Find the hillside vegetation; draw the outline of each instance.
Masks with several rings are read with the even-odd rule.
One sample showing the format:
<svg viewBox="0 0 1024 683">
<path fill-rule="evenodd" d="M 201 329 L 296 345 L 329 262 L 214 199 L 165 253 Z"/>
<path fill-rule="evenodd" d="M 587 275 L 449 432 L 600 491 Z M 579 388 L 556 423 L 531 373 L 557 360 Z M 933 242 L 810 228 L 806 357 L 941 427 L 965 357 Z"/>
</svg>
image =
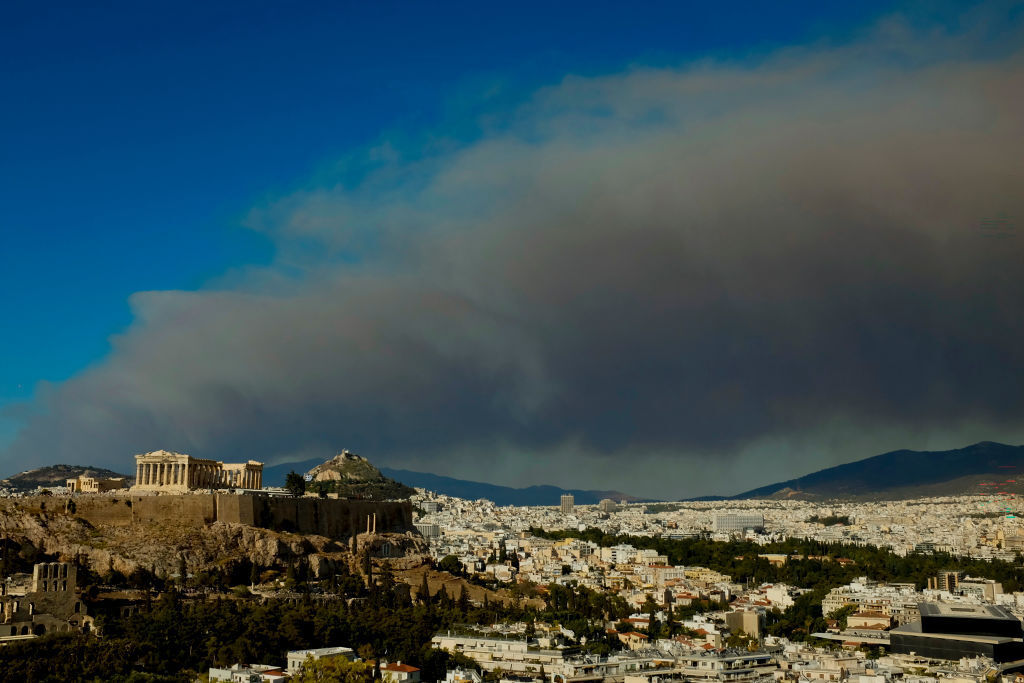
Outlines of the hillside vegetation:
<svg viewBox="0 0 1024 683">
<path fill-rule="evenodd" d="M 329 493 L 337 493 L 340 497 L 371 500 L 388 500 L 407 499 L 416 492 L 413 488 L 385 476 L 364 457 L 345 450 L 333 458 L 309 470 L 306 474 L 310 482 L 307 486 L 307 491 Z"/>
<path fill-rule="evenodd" d="M 129 480 L 129 485 L 135 478 L 108 469 L 92 466 L 88 466 L 64 464 L 57 464 L 21 472 L 6 479 L 0 480 L 0 487 L 26 492 L 41 487 L 63 486 L 67 480 L 81 476 L 100 478 L 112 478 L 123 477 Z"/>
</svg>

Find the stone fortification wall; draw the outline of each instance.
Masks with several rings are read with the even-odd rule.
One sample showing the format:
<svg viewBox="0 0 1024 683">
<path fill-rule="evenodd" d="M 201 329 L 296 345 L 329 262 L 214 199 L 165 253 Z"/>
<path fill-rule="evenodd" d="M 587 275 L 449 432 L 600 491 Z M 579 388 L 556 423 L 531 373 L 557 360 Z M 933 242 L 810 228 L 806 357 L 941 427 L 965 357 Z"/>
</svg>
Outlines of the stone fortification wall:
<svg viewBox="0 0 1024 683">
<path fill-rule="evenodd" d="M 74 516 L 83 518 L 95 526 L 130 526 L 133 522 L 133 508 L 131 496 L 116 496 L 112 497 L 87 494 L 89 495 L 76 496 L 73 501 L 75 506 Z M 51 499 L 48 504 L 56 510 L 63 510 L 64 506 L 62 502 L 56 499 Z"/>
<path fill-rule="evenodd" d="M 411 504 L 407 502 L 382 502 L 339 500 L 312 498 L 291 498 L 243 496 L 221 496 L 225 498 L 244 498 L 252 504 L 252 525 L 271 529 L 290 530 L 321 535 L 338 539 L 347 538 L 366 531 L 368 519 L 373 524 L 373 516 L 376 515 L 376 532 L 402 532 L 413 529 Z M 222 517 L 222 521 L 235 521 Z"/>
<path fill-rule="evenodd" d="M 217 521 L 243 524 L 270 529 L 320 535 L 342 540 L 366 531 L 368 519 L 372 521 L 376 514 L 376 532 L 403 532 L 413 529 L 411 504 L 407 502 L 383 502 L 222 494 L 183 494 L 151 496 L 79 496 L 74 499 L 76 509 L 74 514 L 96 525 L 124 526 L 165 522 L 202 525 Z M 57 509 L 57 500 L 50 503 Z"/>
<path fill-rule="evenodd" d="M 218 521 L 270 528 L 263 524 L 257 524 L 254 514 L 253 496 L 247 495 L 219 495 L 209 497 L 216 498 Z"/>
<path fill-rule="evenodd" d="M 218 520 L 216 501 L 217 495 L 201 495 L 132 496 L 133 523 L 140 524 L 181 521 L 194 524 L 204 524 L 213 522 Z"/>
</svg>

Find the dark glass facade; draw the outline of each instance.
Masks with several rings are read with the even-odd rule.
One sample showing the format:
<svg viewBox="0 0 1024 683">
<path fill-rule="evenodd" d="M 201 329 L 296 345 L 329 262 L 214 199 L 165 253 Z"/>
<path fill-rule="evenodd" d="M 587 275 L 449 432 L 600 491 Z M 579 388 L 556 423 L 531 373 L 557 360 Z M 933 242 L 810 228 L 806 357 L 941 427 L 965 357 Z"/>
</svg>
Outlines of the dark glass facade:
<svg viewBox="0 0 1024 683">
<path fill-rule="evenodd" d="M 919 607 L 921 614 L 921 621 L 899 627 L 889 632 L 892 652 L 904 654 L 914 653 L 924 657 L 953 660 L 980 655 L 987 656 L 998 662 L 1016 661 L 1024 658 L 1024 632 L 1020 620 L 1001 607 L 989 605 L 979 606 L 922 603 Z"/>
<path fill-rule="evenodd" d="M 998 662 L 1016 661 L 1024 658 L 1024 642 L 992 638 L 980 641 L 961 639 L 938 638 L 925 633 L 911 633 L 894 630 L 890 634 L 891 651 L 895 653 L 906 654 L 914 653 L 920 656 L 931 658 L 952 660 L 980 655 L 989 657 Z"/>
</svg>

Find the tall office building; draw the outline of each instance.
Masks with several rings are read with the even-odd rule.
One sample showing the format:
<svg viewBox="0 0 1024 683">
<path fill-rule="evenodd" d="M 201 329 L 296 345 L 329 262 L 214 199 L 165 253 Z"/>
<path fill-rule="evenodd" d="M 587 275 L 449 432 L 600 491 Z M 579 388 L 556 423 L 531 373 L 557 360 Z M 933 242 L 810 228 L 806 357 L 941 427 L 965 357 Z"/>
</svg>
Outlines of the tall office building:
<svg viewBox="0 0 1024 683">
<path fill-rule="evenodd" d="M 574 496 L 571 494 L 563 494 L 561 497 L 561 512 L 564 514 L 572 514 L 574 510 Z"/>
</svg>

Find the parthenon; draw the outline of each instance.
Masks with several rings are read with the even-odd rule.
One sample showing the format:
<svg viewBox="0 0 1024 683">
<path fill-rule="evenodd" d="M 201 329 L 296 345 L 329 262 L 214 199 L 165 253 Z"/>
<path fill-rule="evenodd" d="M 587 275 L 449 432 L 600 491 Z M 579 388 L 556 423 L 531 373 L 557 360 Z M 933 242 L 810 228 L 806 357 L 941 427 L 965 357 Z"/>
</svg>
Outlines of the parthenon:
<svg viewBox="0 0 1024 683">
<path fill-rule="evenodd" d="M 195 458 L 189 455 L 160 450 L 149 453 L 136 455 L 136 482 L 133 491 L 149 491 L 178 493 L 199 489 L 235 488 L 252 489 L 262 489 L 262 463 L 250 460 L 245 463 L 229 464 L 214 460 Z"/>
</svg>

